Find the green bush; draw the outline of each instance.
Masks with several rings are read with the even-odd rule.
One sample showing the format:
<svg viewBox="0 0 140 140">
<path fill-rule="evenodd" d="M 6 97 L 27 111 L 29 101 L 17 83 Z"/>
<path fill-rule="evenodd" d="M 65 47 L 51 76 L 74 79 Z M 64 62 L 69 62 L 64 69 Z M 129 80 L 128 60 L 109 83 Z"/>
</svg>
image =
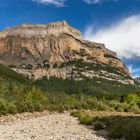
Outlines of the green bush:
<svg viewBox="0 0 140 140">
<path fill-rule="evenodd" d="M 44 104 L 42 104 L 38 101 L 37 101 L 33 103 L 34 107 L 34 110 L 37 111 L 42 111 L 46 108 L 42 105 Z"/>
<path fill-rule="evenodd" d="M 16 100 L 15 104 L 18 112 L 22 112 L 29 111 L 31 112 L 36 111 L 41 111 L 45 109 L 46 108 L 47 100 L 46 96 L 43 95 L 42 91 L 34 87 L 32 89 L 28 90 L 27 89 L 23 96 L 17 99 Z"/>
<path fill-rule="evenodd" d="M 81 116 L 81 112 L 79 111 L 72 111 L 71 114 L 71 116 L 80 118 Z"/>
<path fill-rule="evenodd" d="M 8 113 L 8 110 L 6 101 L 4 99 L 0 98 L 0 115 L 4 115 Z"/>
<path fill-rule="evenodd" d="M 104 123 L 106 127 L 105 128 L 108 132 L 108 136 L 111 138 L 116 139 L 120 139 L 122 138 L 128 140 L 139 140 L 140 138 L 140 118 L 135 116 L 111 116 L 109 117 L 102 117 L 97 119 L 97 121 L 100 121 Z"/>
<path fill-rule="evenodd" d="M 113 123 L 111 127 L 110 125 L 107 129 L 108 133 L 108 136 L 115 139 L 119 139 L 123 137 L 124 135 L 124 128 L 123 123 L 121 126 L 119 122 L 115 122 L 117 123 Z"/>
<path fill-rule="evenodd" d="M 98 101 L 97 108 L 100 112 L 101 111 L 110 110 L 110 107 L 104 103 L 100 101 Z"/>
<path fill-rule="evenodd" d="M 22 100 L 18 100 L 15 104 L 17 108 L 17 110 L 19 113 L 26 112 L 28 109 L 28 105 L 27 107 L 26 101 Z"/>
<path fill-rule="evenodd" d="M 50 64 L 45 64 L 44 63 L 43 68 L 47 70 L 51 67 Z"/>
<path fill-rule="evenodd" d="M 136 120 L 134 120 L 128 123 L 125 128 L 125 132 L 122 134 L 125 135 L 126 140 L 139 140 L 140 138 L 140 120 L 138 119 Z"/>
<path fill-rule="evenodd" d="M 17 108 L 15 104 L 11 102 L 10 103 L 9 102 L 7 106 L 8 110 L 8 113 L 13 114 L 17 113 Z"/>
<path fill-rule="evenodd" d="M 140 107 L 139 109 L 138 105 L 131 105 L 129 106 L 131 107 L 127 108 L 127 112 L 132 112 L 138 114 L 140 113 Z"/>
<path fill-rule="evenodd" d="M 139 96 L 137 94 L 132 93 L 128 94 L 125 98 L 125 102 L 130 103 L 138 103 L 140 100 Z"/>
<path fill-rule="evenodd" d="M 94 129 L 98 131 L 104 129 L 105 128 L 105 124 L 104 123 L 100 121 L 96 121 L 94 124 Z"/>
<path fill-rule="evenodd" d="M 129 109 L 129 104 L 125 103 L 122 103 L 116 100 L 111 100 L 113 101 L 109 101 L 108 104 L 110 107 L 119 112 L 127 111 L 128 107 Z"/>
<path fill-rule="evenodd" d="M 81 123 L 85 125 L 91 125 L 93 122 L 93 117 L 89 115 L 82 115 L 80 118 L 80 123 Z"/>
</svg>

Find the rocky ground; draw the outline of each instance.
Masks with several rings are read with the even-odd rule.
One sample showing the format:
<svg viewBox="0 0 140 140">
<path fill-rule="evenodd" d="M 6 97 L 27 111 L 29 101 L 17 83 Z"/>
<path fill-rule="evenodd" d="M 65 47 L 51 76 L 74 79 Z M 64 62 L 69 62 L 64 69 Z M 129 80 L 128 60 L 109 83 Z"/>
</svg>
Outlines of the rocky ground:
<svg viewBox="0 0 140 140">
<path fill-rule="evenodd" d="M 60 113 L 62 114 L 56 113 L 52 113 L 45 111 L 41 113 L 27 113 L 12 115 L 1 117 L 0 118 L 0 140 L 106 140 L 97 134 L 94 130 L 89 129 L 85 126 L 80 124 L 79 123 L 77 119 L 69 115 L 69 113 Z"/>
</svg>

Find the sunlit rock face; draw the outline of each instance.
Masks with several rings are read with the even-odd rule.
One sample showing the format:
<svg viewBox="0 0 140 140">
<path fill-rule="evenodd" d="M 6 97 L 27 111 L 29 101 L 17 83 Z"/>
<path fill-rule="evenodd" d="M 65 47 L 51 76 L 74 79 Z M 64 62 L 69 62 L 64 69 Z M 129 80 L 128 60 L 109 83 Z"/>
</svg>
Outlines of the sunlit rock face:
<svg viewBox="0 0 140 140">
<path fill-rule="evenodd" d="M 0 34 L 0 62 L 8 66 L 12 69 L 18 72 L 26 75 L 31 78 L 38 79 L 44 76 L 49 77 L 54 76 L 64 78 L 73 78 L 76 80 L 80 80 L 86 77 L 92 78 L 95 77 L 104 78 L 110 80 L 118 81 L 125 84 L 134 83 L 127 68 L 124 65 L 120 59 L 118 59 L 116 53 L 106 48 L 104 44 L 87 41 L 83 40 L 81 32 L 74 28 L 69 25 L 65 20 L 61 22 L 56 22 L 48 24 L 25 24 L 4 30 Z"/>
</svg>

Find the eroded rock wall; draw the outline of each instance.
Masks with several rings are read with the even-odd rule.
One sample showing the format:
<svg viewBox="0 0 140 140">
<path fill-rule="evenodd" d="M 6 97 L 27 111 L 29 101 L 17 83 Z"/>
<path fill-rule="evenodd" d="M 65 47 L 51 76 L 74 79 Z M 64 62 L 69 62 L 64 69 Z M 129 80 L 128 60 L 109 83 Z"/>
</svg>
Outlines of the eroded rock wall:
<svg viewBox="0 0 140 140">
<path fill-rule="evenodd" d="M 108 78 L 109 80 L 113 80 L 120 81 L 127 84 L 133 83 L 133 81 L 128 70 L 125 66 L 119 58 L 118 60 L 116 53 L 106 48 L 104 44 L 87 41 L 83 40 L 80 31 L 71 27 L 64 20 L 63 22 L 59 22 L 42 25 L 34 24 L 36 25 L 28 25 L 26 24 L 14 27 L 0 32 L 0 62 L 10 67 L 16 71 L 24 74 L 36 79 L 40 78 L 43 76 L 51 77 L 52 76 L 67 78 L 72 77 L 76 79 L 82 79 L 84 76 L 92 78 L 95 77 Z"/>
</svg>

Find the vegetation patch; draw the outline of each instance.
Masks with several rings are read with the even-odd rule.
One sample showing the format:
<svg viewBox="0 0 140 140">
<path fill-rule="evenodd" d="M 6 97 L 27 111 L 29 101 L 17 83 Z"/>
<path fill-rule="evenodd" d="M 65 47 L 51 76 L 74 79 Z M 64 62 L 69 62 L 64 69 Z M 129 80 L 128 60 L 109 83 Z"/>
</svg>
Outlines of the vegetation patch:
<svg viewBox="0 0 140 140">
<path fill-rule="evenodd" d="M 39 63 L 37 63 L 35 69 L 42 69 L 42 65 Z"/>
<path fill-rule="evenodd" d="M 78 69 L 76 70 L 79 71 L 82 69 L 82 71 L 87 71 L 89 70 L 98 71 L 102 70 L 107 71 L 107 72 L 116 74 L 126 78 L 131 79 L 130 77 L 126 77 L 125 75 L 126 75 L 124 71 L 120 71 L 120 69 L 112 67 L 111 66 L 99 63 L 95 64 L 88 62 L 86 62 L 81 59 L 77 60 L 72 60 L 67 62 L 63 62 L 59 67 L 60 68 L 62 68 L 70 66 L 74 66 Z"/>
<path fill-rule="evenodd" d="M 139 140 L 140 138 L 140 116 L 139 116 L 132 114 L 126 113 L 128 114 L 122 113 L 118 113 L 112 112 L 114 113 L 104 112 L 95 112 L 89 111 L 91 112 L 85 111 L 75 111 L 70 114 L 72 115 L 79 114 L 75 116 L 78 117 L 81 123 L 86 125 L 86 123 L 82 123 L 83 120 L 81 119 L 85 116 L 86 116 L 85 120 L 89 120 L 89 118 L 93 118 L 92 119 L 89 124 L 95 127 L 93 128 L 98 131 L 103 129 L 107 131 L 107 134 L 109 138 L 114 139 L 120 139 L 122 138 L 128 140 Z"/>
<path fill-rule="evenodd" d="M 33 69 L 33 65 L 31 64 L 27 64 L 27 66 L 26 64 L 24 69 L 32 70 Z"/>
<path fill-rule="evenodd" d="M 43 65 L 43 68 L 47 70 L 51 67 L 51 65 L 46 63 L 46 64 Z"/>
<path fill-rule="evenodd" d="M 104 54 L 104 57 L 111 58 L 115 59 L 120 60 L 120 59 L 110 54 Z"/>
<path fill-rule="evenodd" d="M 9 113 L 13 113 L 29 111 L 33 112 L 34 111 L 40 111 L 46 108 L 47 100 L 47 98 L 41 90 L 33 85 L 32 81 L 31 81 L 23 76 L 23 75 L 18 74 L 15 72 L 2 65 L 0 65 L 0 115 L 5 115 Z"/>
</svg>

